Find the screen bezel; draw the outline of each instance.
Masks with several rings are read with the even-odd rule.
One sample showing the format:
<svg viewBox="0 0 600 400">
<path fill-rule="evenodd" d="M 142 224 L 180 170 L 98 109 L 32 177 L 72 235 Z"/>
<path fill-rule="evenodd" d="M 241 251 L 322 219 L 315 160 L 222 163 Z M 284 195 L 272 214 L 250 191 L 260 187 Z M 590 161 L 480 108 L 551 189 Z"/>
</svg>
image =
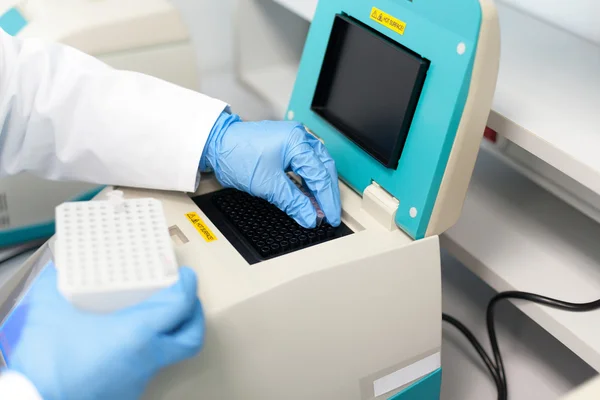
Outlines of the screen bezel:
<svg viewBox="0 0 600 400">
<path fill-rule="evenodd" d="M 335 16 L 332 28 L 311 105 L 311 110 L 358 146 L 364 151 L 387 168 L 396 169 L 405 145 L 426 79 L 430 64 L 429 60 L 422 57 L 418 54 L 361 22 L 345 14 L 341 13 Z M 402 51 L 415 58 L 421 63 L 404 119 L 396 137 L 392 144 L 392 150 L 389 156 L 380 153 L 362 139 L 365 135 L 353 129 L 341 120 L 328 111 L 326 106 L 330 92 L 332 78 L 339 66 L 339 53 L 343 51 L 345 36 L 349 28 L 360 28 L 397 50 Z"/>
</svg>

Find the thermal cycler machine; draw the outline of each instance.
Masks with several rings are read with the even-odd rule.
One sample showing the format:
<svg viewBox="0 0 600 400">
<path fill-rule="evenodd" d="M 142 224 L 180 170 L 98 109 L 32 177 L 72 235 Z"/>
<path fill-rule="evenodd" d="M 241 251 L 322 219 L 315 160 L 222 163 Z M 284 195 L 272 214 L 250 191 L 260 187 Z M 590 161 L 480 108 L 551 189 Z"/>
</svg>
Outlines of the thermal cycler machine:
<svg viewBox="0 0 600 400">
<path fill-rule="evenodd" d="M 497 15 L 491 0 L 326 0 L 319 2 L 305 45 L 287 115 L 302 124 L 323 142 L 335 160 L 339 173 L 343 212 L 341 228 L 325 226 L 306 231 L 269 203 L 230 189 L 222 189 L 214 178 L 204 177 L 196 194 L 167 193 L 120 188 L 128 198 L 153 197 L 162 200 L 179 263 L 193 267 L 198 275 L 198 292 L 204 306 L 207 326 L 205 347 L 199 356 L 161 372 L 149 387 L 144 399 L 193 399 L 380 400 L 439 399 L 441 380 L 441 270 L 438 236 L 455 223 L 459 217 L 491 106 L 498 71 L 500 47 Z M 110 188 L 98 195 L 102 199 Z"/>
</svg>

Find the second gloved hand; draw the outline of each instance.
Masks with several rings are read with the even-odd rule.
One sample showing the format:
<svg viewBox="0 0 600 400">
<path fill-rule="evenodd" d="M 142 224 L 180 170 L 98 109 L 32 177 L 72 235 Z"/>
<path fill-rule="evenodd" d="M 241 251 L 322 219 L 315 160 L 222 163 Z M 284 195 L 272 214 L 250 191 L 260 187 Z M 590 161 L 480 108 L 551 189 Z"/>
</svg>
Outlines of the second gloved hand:
<svg viewBox="0 0 600 400">
<path fill-rule="evenodd" d="M 270 121 L 256 122 L 242 122 L 238 116 L 223 113 L 213 128 L 205 147 L 201 162 L 201 170 L 213 169 L 219 182 L 224 186 L 238 189 L 269 201 L 290 215 L 301 225 L 307 228 L 315 227 L 317 218 L 316 211 L 310 202 L 286 175 L 286 171 L 292 171 L 302 177 L 309 189 L 313 193 L 327 220 L 332 226 L 338 226 L 341 222 L 341 206 L 337 172 L 333 160 L 321 142 L 311 135 L 299 123 Z"/>
<path fill-rule="evenodd" d="M 162 368 L 193 356 L 200 351 L 204 336 L 204 318 L 200 302 L 196 295 L 197 285 L 196 277 L 191 269 L 181 268 L 179 281 L 174 285 L 157 293 L 138 305 L 109 314 L 94 314 L 81 311 L 70 304 L 57 290 L 57 271 L 51 263 L 42 271 L 13 315 L 16 325 L 11 329 L 20 331 L 12 352 L 7 358 L 9 368 L 25 376 L 36 388 L 44 400 L 135 400 L 139 398 L 154 375 Z"/>
</svg>

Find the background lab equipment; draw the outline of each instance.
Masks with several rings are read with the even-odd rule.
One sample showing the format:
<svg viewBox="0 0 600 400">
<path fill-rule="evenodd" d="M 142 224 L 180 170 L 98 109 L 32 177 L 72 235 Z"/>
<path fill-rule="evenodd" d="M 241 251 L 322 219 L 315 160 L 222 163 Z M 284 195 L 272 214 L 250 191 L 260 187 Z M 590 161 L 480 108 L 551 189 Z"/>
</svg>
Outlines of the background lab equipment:
<svg viewBox="0 0 600 400">
<path fill-rule="evenodd" d="M 166 0 L 110 0 L 98 1 L 76 0 L 30 0 L 21 2 L 13 1 L 0 1 L 0 27 L 10 34 L 19 37 L 36 37 L 69 45 L 98 58 L 116 68 L 141 72 L 194 90 L 198 89 L 199 79 L 195 52 L 188 32 L 177 10 Z M 54 208 L 62 202 L 73 199 L 87 199 L 98 193 L 98 186 L 77 182 L 50 182 L 25 173 L 16 176 L 0 178 L 0 247 L 51 235 L 54 229 L 53 220 Z"/>
<path fill-rule="evenodd" d="M 459 216 L 491 104 L 497 78 L 500 45 L 497 14 L 491 0 L 408 2 L 327 0 L 319 3 L 309 34 L 286 117 L 299 121 L 324 142 L 338 166 L 343 211 L 342 226 L 336 229 L 325 225 L 308 231 L 267 203 L 231 189 L 221 189 L 217 181 L 205 175 L 196 194 L 166 193 L 120 188 L 128 199 L 153 197 L 162 201 L 179 264 L 192 266 L 198 274 L 198 293 L 204 305 L 207 323 L 206 345 L 200 356 L 162 372 L 151 384 L 145 399 L 272 399 L 439 399 L 441 379 L 441 279 L 438 235 L 454 224 Z M 30 272 L 50 251 L 46 245 L 26 265 Z M 24 271 L 9 284 L 17 290 L 33 276 Z M 112 190 L 108 188 L 96 198 L 102 199 Z M 10 312 L 10 298 L 2 310 Z"/>
</svg>

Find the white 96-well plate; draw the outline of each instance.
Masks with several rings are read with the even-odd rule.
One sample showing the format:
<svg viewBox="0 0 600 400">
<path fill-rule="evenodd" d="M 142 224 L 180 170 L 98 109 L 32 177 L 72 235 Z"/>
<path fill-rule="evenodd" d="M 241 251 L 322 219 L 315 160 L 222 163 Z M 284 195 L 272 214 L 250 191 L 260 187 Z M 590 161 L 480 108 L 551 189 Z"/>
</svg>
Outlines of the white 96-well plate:
<svg viewBox="0 0 600 400">
<path fill-rule="evenodd" d="M 141 199 L 123 200 L 121 192 L 115 192 L 109 201 L 76 202 L 65 203 L 56 208 L 56 254 L 55 262 L 58 274 L 58 290 L 74 305 L 85 310 L 97 312 L 109 312 L 136 304 L 151 296 L 156 291 L 174 284 L 178 278 L 178 267 L 161 203 L 154 199 Z"/>
</svg>

